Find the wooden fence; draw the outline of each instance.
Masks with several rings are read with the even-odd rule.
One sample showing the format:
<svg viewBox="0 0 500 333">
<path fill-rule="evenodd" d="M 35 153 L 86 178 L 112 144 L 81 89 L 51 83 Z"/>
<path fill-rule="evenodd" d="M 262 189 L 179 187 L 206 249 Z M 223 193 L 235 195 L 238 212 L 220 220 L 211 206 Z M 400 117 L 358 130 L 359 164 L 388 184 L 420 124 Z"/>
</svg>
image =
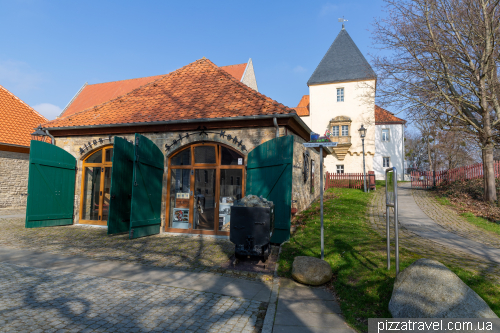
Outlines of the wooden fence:
<svg viewBox="0 0 500 333">
<path fill-rule="evenodd" d="M 333 187 L 363 189 L 363 173 L 332 173 L 326 172 L 326 177 L 325 190 Z M 367 186 L 370 186 L 371 189 L 375 189 L 375 176 L 374 171 L 369 171 L 367 175 Z"/>
<path fill-rule="evenodd" d="M 483 163 L 479 163 L 472 165 L 453 169 L 433 172 L 434 171 L 411 171 L 411 184 L 413 188 L 420 188 L 425 189 L 440 185 L 444 182 L 453 182 L 459 180 L 479 179 L 483 177 Z M 494 170 L 496 178 L 500 177 L 500 161 L 494 161 Z"/>
</svg>

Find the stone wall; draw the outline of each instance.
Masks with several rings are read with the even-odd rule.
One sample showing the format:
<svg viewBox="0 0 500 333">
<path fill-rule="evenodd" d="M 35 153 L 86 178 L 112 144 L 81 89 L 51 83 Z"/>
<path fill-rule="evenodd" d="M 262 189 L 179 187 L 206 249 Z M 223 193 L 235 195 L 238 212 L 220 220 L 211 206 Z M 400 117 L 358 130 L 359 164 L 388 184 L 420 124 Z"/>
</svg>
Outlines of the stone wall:
<svg viewBox="0 0 500 333">
<path fill-rule="evenodd" d="M 173 141 L 179 139 L 179 134 L 184 135 L 186 132 L 141 133 L 155 143 L 165 155 L 165 172 L 164 174 L 162 202 L 162 231 L 164 230 L 167 194 L 167 177 L 168 173 L 167 162 L 168 158 L 182 148 L 193 143 L 205 141 L 206 142 L 220 142 L 232 147 L 245 156 L 258 145 L 274 138 L 276 129 L 273 127 L 263 127 L 259 128 L 248 128 L 216 130 L 210 130 L 208 135 L 192 135 L 173 145 Z M 78 223 L 80 214 L 80 200 L 82 180 L 82 170 L 83 160 L 95 151 L 109 144 L 108 136 L 104 135 L 98 135 L 94 136 L 56 137 L 55 144 L 67 151 L 77 158 L 78 170 L 76 179 L 75 190 L 74 219 L 75 223 Z M 135 134 L 118 134 L 117 136 L 133 141 Z M 85 150 L 85 154 L 80 154 L 80 148 L 89 143 L 90 141 L 92 148 Z M 280 128 L 280 135 L 286 134 L 284 128 Z M 107 139 L 102 143 L 98 142 L 100 138 Z M 165 148 L 165 145 L 171 146 L 167 152 Z M 220 136 L 221 131 L 224 131 L 225 137 Z M 231 135 L 232 140 L 228 140 L 227 134 Z M 93 145 L 94 140 L 98 143 Z"/>
<path fill-rule="evenodd" d="M 0 151 L 0 209 L 12 209 L 25 208 L 27 199 L 28 174 L 29 166 L 29 154 L 5 151 Z"/>
<path fill-rule="evenodd" d="M 297 208 L 297 213 L 309 207 L 313 200 L 319 196 L 320 184 L 320 157 L 319 152 L 314 149 L 304 147 L 303 144 L 305 140 L 298 136 L 295 135 L 294 142 L 293 171 L 292 194 L 292 208 Z M 309 152 L 310 160 L 308 164 L 309 169 L 306 182 L 304 179 L 304 153 L 306 150 Z M 311 184 L 311 160 L 314 161 L 314 179 L 313 190 Z"/>
<path fill-rule="evenodd" d="M 166 220 L 165 216 L 167 200 L 167 177 L 168 173 L 167 162 L 168 158 L 187 145 L 202 141 L 223 143 L 232 147 L 245 156 L 258 145 L 275 138 L 275 127 L 266 127 L 264 128 L 248 128 L 224 130 L 226 137 L 220 135 L 221 130 L 210 130 L 209 134 L 205 136 L 193 135 L 173 145 L 173 141 L 179 139 L 179 134 L 186 134 L 182 132 L 150 133 L 141 133 L 155 143 L 165 155 L 165 169 L 163 183 L 162 206 L 161 214 L 162 222 L 161 230 L 164 231 Z M 304 183 L 303 168 L 303 155 L 305 149 L 302 144 L 306 141 L 288 131 L 288 135 L 294 135 L 293 177 L 292 194 L 292 200 L 296 201 L 291 205 L 299 212 L 307 208 L 315 198 L 319 197 L 320 177 L 320 159 L 319 152 L 314 149 L 307 149 L 315 165 L 314 186 L 314 192 L 311 192 L 311 165 L 309 161 L 308 179 Z M 82 170 L 83 160 L 95 151 L 110 144 L 106 136 L 96 136 L 60 137 L 56 138 L 56 146 L 63 148 L 77 158 L 78 169 L 75 187 L 74 222 L 78 223 L 80 215 L 80 202 L 82 187 Z M 84 154 L 80 154 L 80 148 L 90 142 L 92 147 L 85 150 Z M 118 135 L 132 142 L 134 138 L 133 134 Z M 280 135 L 285 135 L 285 129 L 280 127 Z M 233 139 L 227 140 L 228 133 L 233 138 L 237 137 L 237 142 Z M 170 145 L 169 151 L 166 150 L 165 145 Z M 107 139 L 100 143 L 99 138 Z M 94 140 L 98 143 L 93 144 Z"/>
</svg>

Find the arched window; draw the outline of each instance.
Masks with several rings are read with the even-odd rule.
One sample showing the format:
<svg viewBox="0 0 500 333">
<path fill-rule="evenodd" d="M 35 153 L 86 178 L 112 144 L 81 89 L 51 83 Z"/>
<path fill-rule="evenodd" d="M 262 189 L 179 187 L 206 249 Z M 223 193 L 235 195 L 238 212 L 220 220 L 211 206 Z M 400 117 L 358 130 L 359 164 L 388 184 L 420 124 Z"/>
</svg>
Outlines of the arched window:
<svg viewBox="0 0 500 333">
<path fill-rule="evenodd" d="M 230 211 L 234 201 L 241 199 L 244 194 L 244 182 L 245 176 L 244 155 L 225 145 L 213 143 L 202 143 L 189 146 L 182 149 L 168 159 L 168 179 L 167 226 L 166 231 L 204 234 L 214 234 L 229 235 Z"/>
<path fill-rule="evenodd" d="M 79 223 L 86 224 L 107 225 L 110 194 L 113 146 L 106 146 L 94 152 L 83 160 L 80 211 L 80 219 Z"/>
</svg>

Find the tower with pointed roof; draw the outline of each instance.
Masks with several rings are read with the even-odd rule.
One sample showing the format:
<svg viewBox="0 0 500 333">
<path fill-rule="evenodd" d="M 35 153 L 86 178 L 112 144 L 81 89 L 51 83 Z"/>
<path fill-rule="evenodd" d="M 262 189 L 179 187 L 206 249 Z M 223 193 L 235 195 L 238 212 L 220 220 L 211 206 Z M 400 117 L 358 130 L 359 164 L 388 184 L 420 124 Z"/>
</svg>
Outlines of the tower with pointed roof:
<svg viewBox="0 0 500 333">
<path fill-rule="evenodd" d="M 376 75 L 367 61 L 343 26 L 341 30 L 313 73 L 307 83 L 309 88 L 309 95 L 304 95 L 295 110 L 307 125 L 315 132 L 322 135 L 329 130 L 331 140 L 338 143 L 333 154 L 327 157 L 325 161 L 326 170 L 331 173 L 363 173 L 363 163 L 362 142 L 358 131 L 362 124 L 367 130 L 365 141 L 365 153 L 366 171 L 374 171 L 378 179 L 383 179 L 385 168 L 395 166 L 398 170 L 398 174 L 402 176 L 404 167 L 404 120 L 396 117 L 391 113 L 375 105 Z"/>
<path fill-rule="evenodd" d="M 345 28 L 343 27 L 311 76 L 307 83 L 309 87 L 309 97 L 308 116 L 306 112 L 299 113 L 308 126 L 315 132 L 322 135 L 328 130 L 331 134 L 332 141 L 338 142 L 338 146 L 334 149 L 334 153 L 325 160 L 326 171 L 333 172 L 357 173 L 362 171 L 362 145 L 358 130 L 362 124 L 367 128 L 367 134 L 365 140 L 365 157 L 367 170 L 372 170 L 375 147 L 375 131 L 374 92 L 377 76 L 350 36 Z"/>
</svg>

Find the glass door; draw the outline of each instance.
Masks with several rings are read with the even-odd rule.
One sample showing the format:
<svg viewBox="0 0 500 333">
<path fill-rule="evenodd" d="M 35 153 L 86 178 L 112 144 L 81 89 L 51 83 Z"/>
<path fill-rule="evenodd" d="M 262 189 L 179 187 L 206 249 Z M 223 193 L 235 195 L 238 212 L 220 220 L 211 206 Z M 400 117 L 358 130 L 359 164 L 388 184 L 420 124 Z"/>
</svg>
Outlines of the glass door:
<svg viewBox="0 0 500 333">
<path fill-rule="evenodd" d="M 169 158 L 168 166 L 169 170 L 167 213 L 167 222 L 166 231 L 198 234 L 229 235 L 231 206 L 244 195 L 244 156 L 234 150 L 224 146 L 210 143 L 194 144 L 178 152 Z"/>
<path fill-rule="evenodd" d="M 84 224 L 107 225 L 110 195 L 111 173 L 112 165 L 111 160 L 113 148 L 109 147 L 97 151 L 88 157 L 83 163 L 82 184 L 80 212 L 80 219 L 79 223 Z"/>
<path fill-rule="evenodd" d="M 101 203 L 100 196 L 101 174 L 101 167 L 84 167 L 84 188 L 83 192 L 84 192 L 82 204 L 83 207 L 82 212 L 82 219 L 96 221 L 100 220 L 100 213 Z"/>
<path fill-rule="evenodd" d="M 193 229 L 200 230 L 207 230 L 214 231 L 217 201 L 216 200 L 216 169 L 195 169 L 194 174 L 195 178 L 194 185 L 193 220 Z"/>
<path fill-rule="evenodd" d="M 191 195 L 191 169 L 174 169 L 171 171 L 170 190 L 170 206 L 171 212 L 169 215 L 169 225 L 171 228 L 182 229 L 190 229 Z"/>
</svg>

